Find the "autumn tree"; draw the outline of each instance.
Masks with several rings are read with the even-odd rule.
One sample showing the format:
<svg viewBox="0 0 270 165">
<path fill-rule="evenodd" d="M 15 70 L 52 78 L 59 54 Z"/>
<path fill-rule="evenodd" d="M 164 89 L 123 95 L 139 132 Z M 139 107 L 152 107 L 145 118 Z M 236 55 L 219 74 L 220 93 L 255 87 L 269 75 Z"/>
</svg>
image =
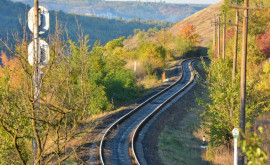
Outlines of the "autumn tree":
<svg viewBox="0 0 270 165">
<path fill-rule="evenodd" d="M 118 106 L 119 105 L 138 96 L 136 81 L 133 72 L 125 68 L 125 62 L 121 56 L 126 50 L 123 47 L 123 38 L 110 42 L 104 47 L 97 42 L 91 49 L 89 44 L 89 40 L 87 36 L 80 35 L 80 40 L 76 42 L 70 40 L 66 41 L 61 25 L 57 25 L 55 34 L 49 35 L 50 43 L 50 61 L 48 65 L 42 68 L 43 74 L 41 82 L 40 101 L 39 109 L 34 109 L 33 102 L 32 66 L 29 65 L 27 58 L 27 39 L 16 44 L 14 52 L 11 48 L 6 48 L 12 56 L 9 60 L 4 53 L 1 57 L 3 65 L 0 69 L 0 153 L 1 163 L 24 164 L 29 164 L 31 160 L 35 159 L 35 164 L 61 164 L 74 155 L 81 144 L 71 145 L 70 142 L 77 136 L 87 131 L 80 129 L 82 125 L 88 125 L 90 129 L 95 123 L 85 122 L 94 115 L 106 111 L 113 110 L 110 101 L 113 97 Z M 37 150 L 36 154 L 32 154 L 32 140 L 37 141 Z M 82 162 L 76 157 L 77 163 Z"/>
<path fill-rule="evenodd" d="M 258 37 L 258 45 L 260 49 L 260 51 L 264 53 L 266 56 L 267 57 L 269 58 L 270 56 L 270 33 L 268 30 L 267 32 L 263 34 L 259 34 Z M 269 29 L 270 31 L 270 28 Z"/>
<path fill-rule="evenodd" d="M 177 57 L 182 56 L 190 57 L 195 55 L 196 54 L 201 54 L 196 51 L 199 51 L 197 44 L 199 43 L 200 39 L 199 35 L 196 32 L 195 26 L 190 24 L 186 24 L 180 29 L 178 33 L 178 37 L 175 40 L 175 48 L 176 52 L 175 56 Z"/>
<path fill-rule="evenodd" d="M 27 99 L 27 95 L 24 96 L 24 98 L 20 98 L 22 94 L 26 94 L 23 90 L 25 80 L 23 76 L 23 70 L 18 59 L 14 58 L 7 59 L 6 54 L 2 53 L 1 56 L 3 66 L 0 69 L 0 152 L 1 150 L 0 158 L 2 163 L 5 164 L 9 163 L 18 164 L 18 163 L 25 164 L 30 158 L 29 156 L 30 152 L 27 141 L 24 140 L 31 137 L 31 130 L 29 127 L 25 128 L 23 127 L 30 124 L 29 114 L 27 113 L 27 109 L 31 108 L 31 104 L 29 102 L 25 102 L 21 105 L 21 100 Z"/>
<path fill-rule="evenodd" d="M 200 41 L 200 37 L 199 36 L 196 32 L 196 27 L 194 25 L 190 24 L 188 24 L 184 25 L 180 30 L 179 29 L 178 36 L 189 42 L 193 45 L 197 45 Z"/>
</svg>

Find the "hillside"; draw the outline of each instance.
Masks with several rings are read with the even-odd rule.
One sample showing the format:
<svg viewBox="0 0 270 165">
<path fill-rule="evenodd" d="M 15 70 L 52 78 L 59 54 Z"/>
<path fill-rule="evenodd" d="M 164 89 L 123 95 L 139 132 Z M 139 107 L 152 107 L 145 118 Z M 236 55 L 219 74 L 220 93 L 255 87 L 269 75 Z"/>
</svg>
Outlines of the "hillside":
<svg viewBox="0 0 270 165">
<path fill-rule="evenodd" d="M 138 20 L 127 21 L 116 19 L 109 19 L 92 16 L 83 16 L 71 14 L 67 14 L 62 11 L 58 12 L 50 11 L 50 33 L 54 33 L 55 21 L 55 14 L 57 14 L 58 20 L 61 24 L 67 28 L 70 38 L 76 41 L 77 37 L 78 26 L 75 20 L 79 20 L 77 21 L 85 35 L 90 35 L 90 43 L 93 44 L 97 40 L 101 41 L 102 46 L 109 41 L 118 38 L 122 36 L 127 36 L 132 35 L 135 29 L 147 29 L 155 27 L 160 28 L 171 24 L 166 23 L 162 23 L 155 21 L 150 21 L 146 22 Z M 12 41 L 12 34 L 17 33 L 22 37 L 22 29 L 19 20 L 21 17 L 22 22 L 25 22 L 29 8 L 29 6 L 19 2 L 15 3 L 9 0 L 0 0 L 0 39 L 6 40 L 8 35 L 9 40 Z M 46 38 L 46 35 L 41 36 Z"/>
<path fill-rule="evenodd" d="M 169 29 L 168 32 L 169 32 L 176 36 L 179 29 L 181 29 L 182 26 L 186 24 L 192 24 L 196 27 L 196 31 L 201 37 L 201 45 L 206 46 L 206 45 L 210 39 L 211 40 L 213 37 L 214 26 L 211 26 L 211 20 L 215 19 L 214 18 L 214 14 L 219 14 L 220 10 L 219 12 L 220 7 L 223 5 L 223 2 L 219 2 L 219 3 L 212 5 L 190 16 L 182 21 L 179 22 Z"/>
<path fill-rule="evenodd" d="M 177 36 L 179 31 L 183 26 L 187 24 L 191 24 L 195 26 L 196 28 L 196 32 L 201 38 L 200 45 L 203 46 L 207 46 L 209 40 L 213 39 L 213 34 L 214 28 L 211 24 L 211 20 L 213 20 L 214 16 L 214 14 L 219 14 L 219 8 L 222 6 L 223 2 L 219 2 L 204 9 L 188 17 L 182 21 L 180 21 L 172 26 L 171 28 L 167 28 L 165 31 L 172 34 L 173 36 Z M 133 49 L 138 46 L 138 35 L 135 35 L 131 38 L 126 40 L 125 43 L 125 47 L 129 49 Z M 154 41 L 158 37 L 157 34 L 151 36 L 147 38 L 147 40 Z"/>
<path fill-rule="evenodd" d="M 137 1 L 129 2 L 124 2 L 92 0 L 91 1 L 87 0 L 76 0 L 78 1 L 71 0 L 67 1 L 57 0 L 43 0 L 39 3 L 45 6 L 52 10 L 60 11 L 61 10 L 68 13 L 73 13 L 83 15 L 93 15 L 108 18 L 134 19 L 149 20 L 154 20 L 175 22 L 183 19 L 209 6 L 210 5 L 194 4 L 169 4 L 161 2 L 162 3 L 146 2 L 135 2 Z M 30 0 L 13 0 L 13 1 L 26 3 L 32 6 L 34 1 Z"/>
</svg>

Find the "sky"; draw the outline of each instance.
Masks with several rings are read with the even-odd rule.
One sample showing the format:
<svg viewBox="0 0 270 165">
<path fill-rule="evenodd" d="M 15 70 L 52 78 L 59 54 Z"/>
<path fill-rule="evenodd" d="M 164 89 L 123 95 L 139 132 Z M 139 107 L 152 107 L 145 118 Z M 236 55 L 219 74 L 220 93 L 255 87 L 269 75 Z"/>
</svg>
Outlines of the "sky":
<svg viewBox="0 0 270 165">
<path fill-rule="evenodd" d="M 167 3 L 177 3 L 192 4 L 213 4 L 218 2 L 222 0 L 161 0 L 164 1 Z M 138 0 L 105 0 L 108 1 L 140 1 Z M 156 2 L 160 2 L 160 0 L 139 0 L 141 1 Z"/>
</svg>

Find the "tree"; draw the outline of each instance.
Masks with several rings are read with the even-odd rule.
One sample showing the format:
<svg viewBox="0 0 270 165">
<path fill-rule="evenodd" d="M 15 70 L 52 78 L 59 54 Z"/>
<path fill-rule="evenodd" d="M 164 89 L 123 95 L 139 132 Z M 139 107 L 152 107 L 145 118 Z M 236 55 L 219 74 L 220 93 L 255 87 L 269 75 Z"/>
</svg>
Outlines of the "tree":
<svg viewBox="0 0 270 165">
<path fill-rule="evenodd" d="M 210 144 L 214 146 L 226 145 L 229 149 L 230 147 L 232 138 L 231 131 L 233 128 L 238 126 L 239 118 L 239 88 L 240 84 L 239 77 L 239 73 L 237 74 L 235 82 L 232 85 L 231 78 L 232 59 L 228 58 L 224 61 L 220 59 L 213 63 L 208 67 L 204 64 L 206 71 L 209 76 L 206 82 L 203 86 L 207 89 L 203 94 L 199 94 L 203 97 L 197 99 L 197 103 L 204 108 L 204 112 L 201 114 L 202 120 L 202 125 L 204 129 L 210 138 Z M 261 92 L 255 89 L 257 78 L 253 76 L 252 79 L 248 79 L 247 88 L 246 115 L 246 119 L 247 127 L 252 126 L 254 119 L 258 116 L 263 113 L 265 108 L 270 104 L 267 98 L 267 94 Z M 257 58 L 254 56 L 253 60 Z"/>
<path fill-rule="evenodd" d="M 183 26 L 178 33 L 178 36 L 181 37 L 192 44 L 192 45 L 196 45 L 200 42 L 200 38 L 198 34 L 196 34 L 196 27 L 193 25 L 191 24 L 187 24 Z"/>
<path fill-rule="evenodd" d="M 261 127 L 258 128 L 258 134 L 257 132 L 253 132 L 248 134 L 245 134 L 243 135 L 244 139 L 243 141 L 240 141 L 240 147 L 242 151 L 247 157 L 247 165 L 264 165 L 266 162 L 267 158 L 267 154 L 262 148 L 262 141 L 260 137 L 260 134 L 263 133 L 263 128 Z"/>
<path fill-rule="evenodd" d="M 269 87 L 270 81 L 270 65 L 269 61 L 268 63 L 266 62 L 263 68 L 263 73 L 260 74 L 260 77 L 259 82 L 256 86 L 256 90 L 259 91 L 257 92 L 264 96 L 264 98 L 261 103 L 263 106 L 263 110 L 265 111 L 269 111 L 270 107 L 270 85 Z"/>
<path fill-rule="evenodd" d="M 120 37 L 122 38 L 119 38 L 109 42 L 104 46 L 103 50 L 104 62 L 105 60 L 104 70 L 105 74 L 103 80 L 103 84 L 106 88 L 107 97 L 114 100 L 115 105 L 119 105 L 122 103 L 129 101 L 134 98 L 138 96 L 139 93 L 134 74 L 131 70 L 125 69 L 126 62 L 125 60 L 129 58 L 130 53 L 123 47 L 123 43 L 124 37 Z"/>
<path fill-rule="evenodd" d="M 22 76 L 23 70 L 18 59 L 8 59 L 6 54 L 2 53 L 1 56 L 3 67 L 0 67 L 0 149 L 1 153 L 0 156 L 1 162 L 5 164 L 9 163 L 18 164 L 18 163 L 25 164 L 29 160 L 29 156 L 30 152 L 27 146 L 29 144 L 24 139 L 31 136 L 31 132 L 29 128 L 25 128 L 26 125 L 31 125 L 28 116 L 29 115 L 26 110 L 27 109 L 31 108 L 29 102 L 26 101 L 26 97 L 21 98 L 22 94 L 26 94 L 23 90 L 23 83 L 25 82 L 25 78 Z M 25 100 L 24 104 L 21 104 L 21 100 Z M 14 159 L 15 156 L 18 159 Z"/>
<path fill-rule="evenodd" d="M 264 53 L 266 56 L 266 58 L 269 58 L 270 56 L 270 33 L 269 31 L 263 34 L 258 35 L 258 45 L 260 49 L 260 51 Z"/>
<path fill-rule="evenodd" d="M 203 124 L 202 124 L 204 129 L 209 136 L 211 145 L 216 146 L 225 145 L 230 148 L 230 142 L 232 139 L 231 131 L 234 127 L 234 126 L 238 125 L 238 113 L 239 87 L 236 83 L 233 87 L 231 84 L 231 67 L 230 62 L 232 62 L 228 59 L 224 62 L 220 60 L 208 67 L 204 64 L 207 72 L 210 76 L 204 87 L 206 87 L 207 91 L 208 92 L 204 93 L 202 98 L 198 98 L 197 101 L 204 109 L 204 111 L 201 115 Z M 239 80 L 239 76 L 237 79 Z"/>
<path fill-rule="evenodd" d="M 154 71 L 154 70 L 161 69 L 165 66 L 166 53 L 166 49 L 164 47 L 160 46 L 158 46 L 153 43 L 147 42 L 149 43 L 144 43 L 140 44 L 137 48 L 137 51 L 139 55 L 139 59 L 143 62 L 144 67 L 147 72 L 148 75 L 152 75 Z"/>
<path fill-rule="evenodd" d="M 110 109 L 110 105 L 106 96 L 105 88 L 97 80 L 102 78 L 93 77 L 95 72 L 91 57 L 87 38 L 82 38 L 79 43 L 71 42 L 66 42 L 61 39 L 60 26 L 57 32 L 54 36 L 50 36 L 50 52 L 51 60 L 49 65 L 43 68 L 44 75 L 41 82 L 40 101 L 39 109 L 34 109 L 33 104 L 32 69 L 27 60 L 27 47 L 23 43 L 18 43 L 16 47 L 17 52 L 11 52 L 14 56 L 9 60 L 2 54 L 2 61 L 4 65 L 0 70 L 0 149 L 0 156 L 1 162 L 7 162 L 15 164 L 28 164 L 32 158 L 31 150 L 31 142 L 33 138 L 37 143 L 37 153 L 35 156 L 35 164 L 61 163 L 75 153 L 80 144 L 71 147 L 67 147 L 71 140 L 81 133 L 79 128 L 92 114 L 101 112 Z"/>
</svg>

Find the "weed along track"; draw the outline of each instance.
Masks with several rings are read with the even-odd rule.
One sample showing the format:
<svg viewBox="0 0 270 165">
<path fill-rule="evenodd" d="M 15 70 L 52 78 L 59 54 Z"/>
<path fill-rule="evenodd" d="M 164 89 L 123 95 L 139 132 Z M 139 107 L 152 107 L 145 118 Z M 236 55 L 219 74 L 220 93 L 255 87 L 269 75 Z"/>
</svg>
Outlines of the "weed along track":
<svg viewBox="0 0 270 165">
<path fill-rule="evenodd" d="M 140 131 L 148 121 L 150 121 L 155 115 L 157 113 L 176 97 L 186 90 L 194 81 L 195 75 L 193 71 L 192 63 L 197 59 L 188 59 L 180 63 L 181 72 L 177 81 L 173 84 L 167 88 L 150 98 L 133 110 L 127 114 L 120 118 L 109 127 L 104 134 L 100 143 L 100 148 L 99 152 L 100 160 L 102 165 L 122 165 L 143 164 L 147 164 L 143 157 L 144 157 L 144 154 L 140 152 L 140 149 L 137 149 L 137 143 L 140 135 Z"/>
</svg>

